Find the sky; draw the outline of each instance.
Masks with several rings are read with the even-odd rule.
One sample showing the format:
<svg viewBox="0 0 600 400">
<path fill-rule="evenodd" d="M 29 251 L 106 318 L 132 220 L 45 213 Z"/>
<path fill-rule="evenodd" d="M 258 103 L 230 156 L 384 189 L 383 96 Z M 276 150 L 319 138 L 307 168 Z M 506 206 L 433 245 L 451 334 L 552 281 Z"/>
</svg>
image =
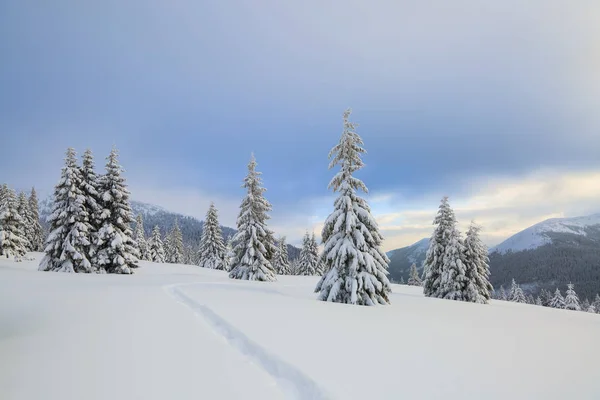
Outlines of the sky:
<svg viewBox="0 0 600 400">
<path fill-rule="evenodd" d="M 20 189 L 35 185 L 42 194 L 50 194 L 59 177 L 66 147 L 92 148 L 100 171 L 112 146 L 117 146 L 133 198 L 203 219 L 210 201 L 217 203 L 222 224 L 233 228 L 244 191 L 241 187 L 251 152 L 255 154 L 273 210 L 269 227 L 296 245 L 307 230 L 319 233 L 323 222 L 332 209 L 335 195 L 326 188 L 335 171 L 328 170 L 328 153 L 341 136 L 343 111 L 350 106 L 367 150 L 364 169 L 357 173 L 370 190 L 366 196 L 383 232 L 385 251 L 405 246 L 431 234 L 432 221 L 442 196 L 449 196 L 463 231 L 472 219 L 483 226 L 483 239 L 491 247 L 526 227 L 550 217 L 575 216 L 600 212 L 600 17 L 600 2 L 549 0 L 487 2 L 473 1 L 339 1 L 307 0 L 292 2 L 269 0 L 194 1 L 188 0 L 159 1 L 1 0 L 0 9 L 0 180 Z"/>
</svg>

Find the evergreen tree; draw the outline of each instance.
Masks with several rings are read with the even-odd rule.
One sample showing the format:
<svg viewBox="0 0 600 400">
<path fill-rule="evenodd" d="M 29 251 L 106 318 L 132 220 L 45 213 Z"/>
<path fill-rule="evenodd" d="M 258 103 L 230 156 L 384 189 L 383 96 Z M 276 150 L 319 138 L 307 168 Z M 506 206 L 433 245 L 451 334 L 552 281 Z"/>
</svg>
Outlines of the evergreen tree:
<svg viewBox="0 0 600 400">
<path fill-rule="evenodd" d="M 2 192 L 2 197 L 0 200 L 0 255 L 3 255 L 7 258 L 14 257 L 15 261 L 20 261 L 25 254 L 27 249 L 27 242 L 24 236 L 23 227 L 24 223 L 22 218 L 18 212 L 19 202 L 13 189 L 4 186 Z"/>
<path fill-rule="evenodd" d="M 552 301 L 552 296 L 550 292 L 545 289 L 542 289 L 540 292 L 541 302 L 542 300 L 542 306 L 546 307 L 550 307 L 552 305 L 550 305 Z"/>
<path fill-rule="evenodd" d="M 581 308 L 579 299 L 574 289 L 574 284 L 570 283 L 566 286 L 568 287 L 565 298 L 565 304 L 564 308 L 568 310 L 581 311 Z"/>
<path fill-rule="evenodd" d="M 165 253 L 163 243 L 161 236 L 160 230 L 158 226 L 155 226 L 152 231 L 152 235 L 149 241 L 149 252 L 151 261 L 157 263 L 165 263 Z"/>
<path fill-rule="evenodd" d="M 226 253 L 225 266 L 225 271 L 230 271 L 232 263 L 235 257 L 233 242 L 233 236 L 230 236 L 227 241 L 225 255 Z"/>
<path fill-rule="evenodd" d="M 591 313 L 596 313 L 597 311 L 594 305 L 592 304 L 590 304 L 585 310 L 586 312 Z"/>
<path fill-rule="evenodd" d="M 211 203 L 204 222 L 200 245 L 199 255 L 200 265 L 202 267 L 220 270 L 227 270 L 226 253 L 226 247 L 223 240 L 222 231 L 218 219 L 218 212 L 212 201 Z"/>
<path fill-rule="evenodd" d="M 600 295 L 598 294 L 597 293 L 593 303 L 592 304 L 594 307 L 597 313 L 600 313 Z"/>
<path fill-rule="evenodd" d="M 489 280 L 490 273 L 488 253 L 488 250 L 481 240 L 479 235 L 481 228 L 472 222 L 466 234 L 465 243 L 465 254 L 466 274 L 469 281 L 476 289 L 478 294 L 476 298 L 469 296 L 470 301 L 481 303 L 487 303 L 491 297 L 493 287 Z"/>
<path fill-rule="evenodd" d="M 99 229 L 97 234 L 95 246 L 96 247 L 95 260 L 100 272 L 123 274 L 133 274 L 133 269 L 138 267 L 138 261 L 139 253 L 135 242 L 132 237 L 132 231 L 130 225 L 133 219 L 129 198 L 130 194 L 124 178 L 121 174 L 122 168 L 118 162 L 118 151 L 114 147 L 107 159 L 106 172 L 99 180 L 98 189 L 100 201 L 99 205 L 101 210 L 98 216 L 98 223 Z"/>
<path fill-rule="evenodd" d="M 273 265 L 278 275 L 290 275 L 290 267 L 288 251 L 285 237 L 280 237 L 277 250 L 275 254 L 274 261 Z"/>
<path fill-rule="evenodd" d="M 24 192 L 20 192 L 18 197 L 17 206 L 17 212 L 20 217 L 19 232 L 25 244 L 25 251 L 33 251 L 33 245 L 31 241 L 33 234 L 33 219 L 31 214 L 28 200 L 26 195 Z"/>
<path fill-rule="evenodd" d="M 450 228 L 448 235 L 448 243 L 445 250 L 443 261 L 440 290 L 438 296 L 445 299 L 463 301 L 476 301 L 479 297 L 478 291 L 472 281 L 467 276 L 467 269 L 463 261 L 464 257 L 465 248 L 459 232 L 455 226 Z M 478 270 L 474 269 L 469 273 L 476 275 Z"/>
<path fill-rule="evenodd" d="M 329 152 L 330 168 L 340 165 L 340 171 L 334 176 L 328 187 L 339 193 L 334 205 L 334 210 L 325 221 L 321 236 L 324 244 L 325 273 L 317 284 L 316 291 L 320 300 L 361 305 L 388 304 L 391 286 L 387 276 L 389 259 L 381 249 L 383 238 L 379 231 L 377 223 L 371 214 L 369 204 L 357 194 L 358 189 L 366 193 L 369 191 L 362 181 L 352 175 L 364 166 L 360 155 L 365 152 L 362 139 L 355 131 L 356 125 L 348 120 L 351 110 L 344 111 L 344 127 L 340 142 Z"/>
<path fill-rule="evenodd" d="M 81 180 L 80 184 L 81 192 L 85 200 L 84 205 L 87 211 L 89 227 L 88 238 L 90 245 L 86 250 L 86 254 L 88 259 L 92 260 L 95 255 L 98 232 L 102 226 L 101 215 L 102 211 L 99 190 L 99 179 L 96 174 L 93 154 L 89 148 L 84 153 L 80 170 Z"/>
<path fill-rule="evenodd" d="M 587 297 L 581 304 L 581 310 L 585 311 L 589 308 L 591 304 Z"/>
<path fill-rule="evenodd" d="M 263 197 L 266 189 L 262 187 L 261 173 L 256 171 L 256 161 L 253 154 L 248 167 L 248 173 L 244 181 L 243 187 L 247 189 L 247 195 L 243 200 L 240 206 L 240 211 L 237 222 L 237 232 L 234 238 L 235 246 L 234 250 L 235 254 L 229 277 L 235 279 L 266 281 L 276 281 L 276 275 L 270 260 L 274 251 L 273 236 L 271 232 L 267 227 L 266 221 L 271 217 L 266 213 L 272 209 L 271 204 Z"/>
<path fill-rule="evenodd" d="M 462 247 L 460 240 L 459 234 L 456 228 L 456 221 L 454 213 L 449 204 L 448 197 L 444 197 L 441 202 L 438 212 L 433 223 L 436 227 L 429 242 L 429 246 L 424 263 L 425 277 L 423 284 L 425 297 L 444 297 L 445 293 L 442 289 L 442 274 L 446 263 L 454 262 L 453 272 L 460 272 L 456 278 L 460 279 L 464 276 L 464 272 L 460 273 L 464 269 L 459 257 Z M 459 261 L 461 265 L 456 265 Z"/>
<path fill-rule="evenodd" d="M 29 204 L 29 208 L 31 219 L 31 227 L 32 231 L 31 236 L 31 243 L 33 251 L 39 252 L 44 250 L 44 233 L 40 222 L 39 209 L 39 205 L 37 195 L 35 188 L 32 188 L 31 193 L 28 200 Z"/>
<path fill-rule="evenodd" d="M 536 297 L 535 301 L 535 305 L 540 306 L 542 306 L 542 301 L 540 296 Z"/>
<path fill-rule="evenodd" d="M 562 295 L 559 289 L 557 287 L 554 295 L 552 299 L 549 306 L 553 308 L 564 309 L 565 307 L 565 300 Z"/>
<path fill-rule="evenodd" d="M 499 299 L 505 301 L 509 300 L 505 290 L 503 286 L 501 286 L 500 289 Z"/>
<path fill-rule="evenodd" d="M 401 275 L 399 284 L 404 285 L 405 283 L 404 279 Z"/>
<path fill-rule="evenodd" d="M 512 281 L 511 288 L 509 296 L 510 297 L 510 301 L 520 303 L 527 303 L 527 300 L 523 291 L 520 286 L 516 284 L 515 280 L 513 279 Z"/>
<path fill-rule="evenodd" d="M 319 262 L 318 249 L 316 246 L 316 241 L 313 242 L 307 231 L 303 239 L 303 244 L 300 255 L 299 270 L 300 268 L 299 274 L 301 275 L 308 276 L 317 275 L 318 264 Z"/>
<path fill-rule="evenodd" d="M 534 299 L 533 295 L 530 294 L 526 296 L 526 302 L 529 304 L 535 304 L 535 297 Z"/>
<path fill-rule="evenodd" d="M 85 204 L 85 199 L 81 191 L 81 180 L 80 171 L 77 165 L 76 154 L 74 148 L 69 148 L 66 154 L 65 165 L 62 170 L 61 179 L 55 188 L 53 210 L 48 220 L 50 224 L 50 233 L 46 241 L 45 254 L 39 265 L 39 270 L 44 271 L 86 273 L 95 272 L 87 256 L 86 249 L 90 247 L 89 236 L 90 226 L 88 222 L 89 218 Z"/>
<path fill-rule="evenodd" d="M 167 238 L 167 246 L 165 246 L 166 262 L 169 263 L 179 264 L 183 263 L 183 239 L 181 231 L 179 227 L 178 220 L 176 219 L 173 227 Z"/>
<path fill-rule="evenodd" d="M 414 262 L 411 266 L 410 271 L 410 275 L 407 283 L 411 286 L 422 286 L 422 282 L 419 276 L 416 265 Z"/>
<path fill-rule="evenodd" d="M 137 243 L 137 247 L 139 252 L 139 259 L 142 260 L 151 261 L 149 251 L 148 244 L 145 236 L 143 223 L 143 219 L 141 214 L 139 214 L 136 219 L 136 226 L 134 238 L 135 243 Z"/>
<path fill-rule="evenodd" d="M 319 253 L 319 246 L 315 236 L 314 231 L 311 236 L 310 244 L 311 248 L 311 253 L 315 260 L 315 271 L 316 275 L 321 276 L 325 273 L 325 265 L 323 255 Z"/>
</svg>

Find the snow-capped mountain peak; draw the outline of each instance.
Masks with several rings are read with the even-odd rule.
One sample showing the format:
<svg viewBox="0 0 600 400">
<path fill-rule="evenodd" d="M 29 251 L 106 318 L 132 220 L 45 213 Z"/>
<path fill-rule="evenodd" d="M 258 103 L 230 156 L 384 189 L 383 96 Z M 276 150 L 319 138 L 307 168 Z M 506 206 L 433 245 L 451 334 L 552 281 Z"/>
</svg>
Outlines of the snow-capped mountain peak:
<svg viewBox="0 0 600 400">
<path fill-rule="evenodd" d="M 552 242 L 549 233 L 568 233 L 577 235 L 586 236 L 586 228 L 594 226 L 600 225 L 600 213 L 592 215 L 568 218 L 554 218 L 543 221 L 528 228 L 510 237 L 506 240 L 498 245 L 489 250 L 491 252 L 497 252 L 502 254 L 512 250 L 514 252 L 534 249 Z"/>
</svg>

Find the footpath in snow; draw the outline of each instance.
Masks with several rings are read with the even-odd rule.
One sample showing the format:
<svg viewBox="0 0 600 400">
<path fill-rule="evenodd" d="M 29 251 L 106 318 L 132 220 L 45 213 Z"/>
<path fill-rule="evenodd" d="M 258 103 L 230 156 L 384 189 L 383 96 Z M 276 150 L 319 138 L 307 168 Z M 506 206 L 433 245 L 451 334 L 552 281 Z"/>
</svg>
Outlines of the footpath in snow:
<svg viewBox="0 0 600 400">
<path fill-rule="evenodd" d="M 596 365 L 600 355 L 600 315 L 495 301 L 486 306 L 424 298 L 419 287 L 394 286 L 391 306 L 363 307 L 318 302 L 313 292 L 316 277 L 280 277 L 276 283 L 246 282 L 228 279 L 226 273 L 188 266 L 145 263 L 134 276 L 66 274 L 36 272 L 36 261 L 20 263 L 0 259 L 0 399 L 203 399 L 440 399 L 565 399 L 600 399 L 600 385 Z"/>
</svg>

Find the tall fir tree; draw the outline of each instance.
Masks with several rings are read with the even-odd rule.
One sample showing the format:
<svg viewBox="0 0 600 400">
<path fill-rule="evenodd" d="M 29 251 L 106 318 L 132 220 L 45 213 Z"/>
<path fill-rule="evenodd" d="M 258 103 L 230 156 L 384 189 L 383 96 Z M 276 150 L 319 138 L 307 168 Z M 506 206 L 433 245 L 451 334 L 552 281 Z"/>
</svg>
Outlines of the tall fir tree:
<svg viewBox="0 0 600 400">
<path fill-rule="evenodd" d="M 458 261 L 456 254 L 461 245 L 456 227 L 456 219 L 453 211 L 448 202 L 448 197 L 443 197 L 436 216 L 433 223 L 436 227 L 429 241 L 429 246 L 424 263 L 425 278 L 423 283 L 424 295 L 428 297 L 444 297 L 444 293 L 442 290 L 442 276 L 446 260 L 451 261 L 454 256 L 454 262 Z M 451 250 L 448 249 L 453 246 Z M 460 275 L 464 276 L 464 273 Z"/>
<path fill-rule="evenodd" d="M 136 227 L 134 237 L 135 244 L 136 242 L 139 253 L 139 260 L 151 261 L 149 251 L 148 244 L 145 235 L 143 220 L 142 214 L 139 214 L 136 218 Z"/>
<path fill-rule="evenodd" d="M 44 250 L 44 233 L 40 221 L 39 209 L 39 205 L 36 189 L 32 187 L 30 195 L 28 201 L 29 205 L 29 209 L 31 217 L 31 225 L 32 229 L 31 238 L 31 243 L 33 251 L 39 252 Z"/>
<path fill-rule="evenodd" d="M 133 217 L 129 199 L 130 195 L 126 182 L 122 174 L 123 170 L 118 161 L 118 150 L 114 147 L 107 159 L 106 172 L 99 180 L 98 189 L 100 210 L 98 217 L 98 223 L 99 229 L 96 237 L 95 262 L 100 273 L 131 274 L 138 265 L 139 253 L 135 242 L 132 237 L 132 231 L 130 225 L 133 221 Z"/>
<path fill-rule="evenodd" d="M 20 217 L 19 232 L 21 236 L 25 243 L 25 247 L 26 251 L 33 251 L 33 244 L 31 240 L 33 237 L 33 219 L 31 213 L 27 196 L 24 192 L 20 192 L 18 196 L 17 205 L 17 212 Z"/>
<path fill-rule="evenodd" d="M 477 298 L 469 296 L 469 301 L 480 303 L 487 303 L 491 298 L 491 294 L 493 291 L 493 287 L 489 280 L 490 272 L 489 263 L 488 250 L 479 237 L 481 227 L 472 222 L 467 232 L 464 243 L 465 247 L 465 254 L 466 274 L 469 281 L 477 290 Z"/>
<path fill-rule="evenodd" d="M 7 186 L 3 186 L 0 202 L 0 254 L 8 258 L 12 257 L 17 261 L 21 261 L 21 258 L 26 254 L 28 244 L 23 230 L 24 226 L 24 221 L 18 211 L 19 203 L 15 191 Z"/>
<path fill-rule="evenodd" d="M 277 274 L 282 275 L 290 275 L 290 269 L 289 256 L 285 237 L 280 237 L 278 243 L 277 250 L 275 253 L 273 265 L 275 270 Z"/>
<path fill-rule="evenodd" d="M 168 263 L 180 264 L 183 263 L 183 239 L 181 231 L 179 227 L 178 221 L 176 218 L 174 225 L 168 235 L 166 240 L 165 247 L 165 261 Z"/>
<path fill-rule="evenodd" d="M 349 121 L 351 110 L 347 109 L 343 116 L 343 131 L 339 142 L 329 153 L 330 162 L 329 169 L 339 165 L 340 170 L 329 183 L 329 187 L 340 194 L 334 204 L 334 210 L 325 221 L 321 236 L 324 244 L 324 258 L 326 272 L 316 286 L 319 300 L 361 305 L 388 304 L 391 286 L 387 276 L 389 259 L 381 249 L 383 238 L 367 202 L 356 193 L 360 190 L 368 194 L 368 189 L 361 180 L 352 175 L 364 166 L 361 156 L 365 151 L 361 137 L 355 131 L 357 125 Z"/>
<path fill-rule="evenodd" d="M 267 212 L 273 208 L 263 195 L 266 189 L 262 187 L 261 173 L 256 171 L 256 161 L 253 154 L 248 165 L 248 173 L 244 181 L 243 187 L 247 189 L 247 194 L 240 206 L 240 211 L 237 222 L 237 232 L 234 238 L 235 246 L 234 250 L 235 254 L 229 277 L 235 279 L 266 281 L 276 281 L 276 275 L 270 260 L 274 251 L 273 236 L 271 231 L 267 228 L 266 221 L 270 218 Z"/>
<path fill-rule="evenodd" d="M 416 265 L 414 262 L 411 266 L 409 276 L 409 280 L 408 278 L 407 284 L 411 286 L 422 286 L 422 282 L 419 276 Z"/>
<path fill-rule="evenodd" d="M 91 260 L 94 258 L 96 251 L 96 243 L 99 241 L 97 236 L 102 224 L 101 216 L 102 210 L 100 205 L 101 203 L 99 191 L 99 179 L 95 171 L 95 167 L 93 154 L 91 150 L 87 148 L 82 157 L 82 162 L 80 170 L 81 179 L 80 188 L 85 200 L 84 205 L 87 211 L 89 227 L 88 239 L 91 245 L 86 250 L 87 257 Z"/>
<path fill-rule="evenodd" d="M 553 297 L 552 298 L 549 306 L 553 308 L 564 309 L 565 307 L 565 300 L 562 295 L 559 289 L 557 287 Z"/>
<path fill-rule="evenodd" d="M 581 307 L 579 298 L 574 289 L 574 285 L 570 282 L 567 286 L 567 289 L 565 299 L 565 304 L 564 308 L 568 310 L 579 311 L 581 311 Z"/>
<path fill-rule="evenodd" d="M 39 271 L 49 271 L 74 273 L 90 273 L 95 271 L 87 256 L 87 250 L 90 246 L 89 237 L 89 216 L 85 204 L 85 198 L 81 190 L 81 177 L 79 168 L 77 164 L 76 153 L 73 148 L 69 148 L 66 153 L 65 164 L 62 170 L 61 178 L 55 188 L 52 212 L 48 220 L 50 224 L 50 233 L 46 241 L 45 254 L 39 265 Z"/>
<path fill-rule="evenodd" d="M 159 226 L 157 224 L 153 229 L 148 245 L 149 245 L 149 249 L 150 261 L 157 263 L 165 263 L 165 252 L 163 242 L 162 240 Z"/>
<path fill-rule="evenodd" d="M 202 267 L 220 270 L 227 270 L 226 261 L 226 247 L 223 240 L 222 231 L 218 219 L 218 212 L 213 202 L 211 202 L 204 221 L 200 245 L 199 255 L 200 265 Z"/>
</svg>

